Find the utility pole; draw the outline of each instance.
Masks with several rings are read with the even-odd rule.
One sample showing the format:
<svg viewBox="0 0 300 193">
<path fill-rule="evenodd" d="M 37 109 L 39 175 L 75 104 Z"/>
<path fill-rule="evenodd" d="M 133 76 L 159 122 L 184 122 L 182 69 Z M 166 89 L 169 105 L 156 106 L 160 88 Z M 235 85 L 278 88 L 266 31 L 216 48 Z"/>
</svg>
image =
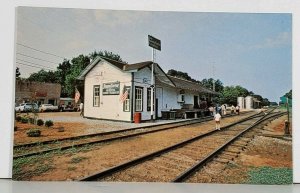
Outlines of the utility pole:
<svg viewBox="0 0 300 193">
<path fill-rule="evenodd" d="M 290 123 L 289 120 L 290 120 L 289 116 L 290 118 L 289 113 L 289 99 L 286 95 L 286 99 L 287 103 L 286 101 L 287 111 L 288 118 L 285 122 L 285 133 L 286 135 L 290 135 L 289 127 Z"/>
<path fill-rule="evenodd" d="M 150 47 L 152 47 L 152 59 L 151 76 L 151 85 L 150 87 L 151 91 L 151 95 L 150 99 L 151 101 L 150 103 L 151 107 L 150 112 L 151 110 L 151 121 L 155 120 L 154 119 L 153 115 L 154 113 L 154 92 L 155 84 L 154 75 L 154 71 L 156 56 L 156 50 L 160 50 L 161 52 L 161 41 L 152 36 L 148 35 L 148 42 Z"/>
<path fill-rule="evenodd" d="M 151 103 L 150 101 L 151 109 L 151 121 L 155 120 L 153 118 L 154 110 L 153 105 L 154 107 L 154 99 L 153 101 L 154 97 L 154 71 L 155 55 L 155 51 L 153 47 L 152 50 L 152 60 L 151 75 L 151 87 L 150 85 L 151 91 L 151 99 L 150 97 Z"/>
<path fill-rule="evenodd" d="M 212 70 L 213 72 L 212 71 L 213 77 L 213 81 L 212 79 L 213 83 L 213 91 L 215 91 L 215 67 L 214 62 L 212 68 L 214 69 Z"/>
</svg>

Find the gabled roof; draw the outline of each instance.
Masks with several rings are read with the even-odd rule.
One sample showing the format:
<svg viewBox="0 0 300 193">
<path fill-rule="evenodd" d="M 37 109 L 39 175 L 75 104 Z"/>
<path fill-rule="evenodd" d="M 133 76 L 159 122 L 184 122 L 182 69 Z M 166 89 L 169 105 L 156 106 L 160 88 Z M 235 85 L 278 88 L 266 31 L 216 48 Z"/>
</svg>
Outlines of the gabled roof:
<svg viewBox="0 0 300 193">
<path fill-rule="evenodd" d="M 111 64 L 118 68 L 118 69 L 123 70 L 123 67 L 128 64 L 126 64 L 126 63 L 113 60 L 108 58 L 102 57 L 97 56 L 87 67 L 83 70 L 77 78 L 79 80 L 84 80 L 85 77 L 90 71 L 91 70 L 102 60 L 106 61 Z"/>
<path fill-rule="evenodd" d="M 89 72 L 91 70 L 102 60 L 103 61 L 105 61 L 111 64 L 121 70 L 126 72 L 131 71 L 137 70 L 137 71 L 142 69 L 146 67 L 151 65 L 152 63 L 152 61 L 140 62 L 141 63 L 128 64 L 123 62 L 117 61 L 107 58 L 98 56 L 85 68 L 77 78 L 79 80 L 84 80 L 85 77 Z"/>
<path fill-rule="evenodd" d="M 186 80 L 172 76 L 167 75 L 161 68 L 158 64 L 154 63 L 155 69 L 155 75 L 156 77 L 159 81 L 176 88 L 190 90 L 202 93 L 213 94 L 220 94 L 216 92 L 201 85 L 201 84 Z M 102 60 L 107 62 L 121 70 L 121 71 L 126 72 L 138 71 L 146 67 L 149 67 L 154 62 L 150 61 L 141 62 L 139 63 L 129 64 L 122 62 L 117 61 L 107 58 L 97 56 L 86 68 L 85 68 L 77 78 L 79 80 L 84 80 L 85 76 L 89 73 L 89 71 L 93 68 Z"/>
<path fill-rule="evenodd" d="M 147 61 L 143 62 L 131 64 L 128 64 L 123 67 L 124 72 L 125 71 L 140 70 L 148 66 L 152 65 L 153 62 L 151 61 Z"/>
<path fill-rule="evenodd" d="M 214 94 L 216 95 L 220 93 L 218 93 L 212 90 L 205 87 L 199 83 L 194 82 L 183 79 L 177 77 L 171 76 L 168 75 L 168 76 L 174 83 L 176 87 L 176 88 L 189 90 L 199 92 L 201 93 Z"/>
</svg>

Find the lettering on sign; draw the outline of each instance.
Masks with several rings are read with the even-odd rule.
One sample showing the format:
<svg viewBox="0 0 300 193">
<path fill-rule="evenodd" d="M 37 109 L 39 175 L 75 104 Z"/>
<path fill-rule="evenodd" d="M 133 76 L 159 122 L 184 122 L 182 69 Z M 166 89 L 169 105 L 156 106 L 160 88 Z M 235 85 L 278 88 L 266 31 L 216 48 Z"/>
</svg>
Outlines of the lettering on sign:
<svg viewBox="0 0 300 193">
<path fill-rule="evenodd" d="M 103 83 L 103 95 L 119 95 L 120 91 L 120 82 L 114 82 L 110 83 Z"/>
<path fill-rule="evenodd" d="M 36 92 L 35 95 L 37 97 L 46 97 L 47 96 L 47 92 Z"/>
<path fill-rule="evenodd" d="M 155 49 L 160 50 L 161 50 L 161 41 L 158 39 L 152 36 L 148 35 L 148 38 L 149 46 Z"/>
</svg>

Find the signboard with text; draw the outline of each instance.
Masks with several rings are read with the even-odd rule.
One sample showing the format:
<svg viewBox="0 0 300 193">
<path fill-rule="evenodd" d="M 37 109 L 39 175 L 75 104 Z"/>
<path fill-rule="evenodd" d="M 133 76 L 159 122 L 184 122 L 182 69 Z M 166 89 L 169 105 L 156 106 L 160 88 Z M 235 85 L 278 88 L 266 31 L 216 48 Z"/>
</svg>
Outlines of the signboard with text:
<svg viewBox="0 0 300 193">
<path fill-rule="evenodd" d="M 114 82 L 110 83 L 103 83 L 103 95 L 119 95 L 120 91 L 120 82 Z"/>
<path fill-rule="evenodd" d="M 161 41 L 158 39 L 152 36 L 148 35 L 149 46 L 153 48 L 161 51 Z"/>
</svg>

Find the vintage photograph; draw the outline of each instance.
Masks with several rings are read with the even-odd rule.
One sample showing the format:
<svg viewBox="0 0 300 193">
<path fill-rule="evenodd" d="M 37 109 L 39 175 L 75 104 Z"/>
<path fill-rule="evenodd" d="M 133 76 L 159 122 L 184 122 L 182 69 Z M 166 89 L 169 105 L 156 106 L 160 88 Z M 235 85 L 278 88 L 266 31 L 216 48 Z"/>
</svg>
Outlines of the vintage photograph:
<svg viewBox="0 0 300 193">
<path fill-rule="evenodd" d="M 218 183 L 229 184 L 293 184 L 292 134 L 292 14 L 284 13 L 231 13 L 105 10 L 25 7 L 17 7 L 16 11 L 15 40 L 15 111 L 13 165 L 13 179 L 25 181 L 84 181 L 117 182 Z"/>
</svg>

